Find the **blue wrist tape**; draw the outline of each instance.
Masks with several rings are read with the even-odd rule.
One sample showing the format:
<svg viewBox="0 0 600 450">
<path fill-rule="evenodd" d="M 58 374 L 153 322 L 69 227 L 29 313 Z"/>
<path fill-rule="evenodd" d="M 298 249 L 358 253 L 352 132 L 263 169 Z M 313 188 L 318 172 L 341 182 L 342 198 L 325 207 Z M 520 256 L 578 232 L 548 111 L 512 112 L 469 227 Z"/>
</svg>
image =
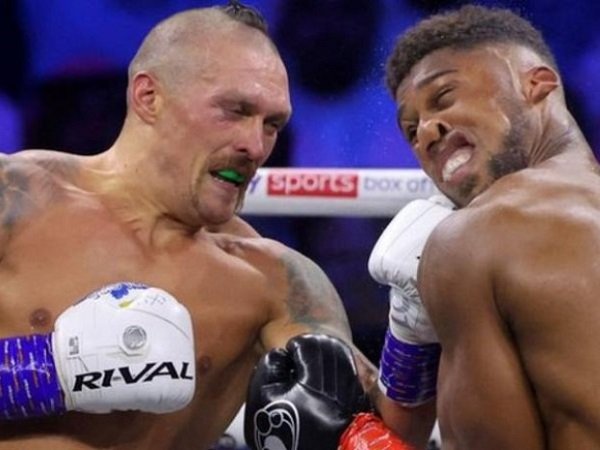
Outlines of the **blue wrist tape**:
<svg viewBox="0 0 600 450">
<path fill-rule="evenodd" d="M 51 335 L 38 335 L 24 336 L 0 339 L 0 349 L 2 353 L 0 363 L 0 417 L 6 419 L 20 419 L 39 416 L 58 415 L 66 411 L 63 395 L 59 382 L 52 354 Z"/>
<path fill-rule="evenodd" d="M 415 406 L 423 403 L 435 396 L 439 361 L 441 350 L 440 344 L 435 343 L 420 345 L 403 342 L 394 337 L 388 328 L 386 335 L 380 363 L 379 378 L 379 386 L 386 396 L 405 405 Z"/>
</svg>

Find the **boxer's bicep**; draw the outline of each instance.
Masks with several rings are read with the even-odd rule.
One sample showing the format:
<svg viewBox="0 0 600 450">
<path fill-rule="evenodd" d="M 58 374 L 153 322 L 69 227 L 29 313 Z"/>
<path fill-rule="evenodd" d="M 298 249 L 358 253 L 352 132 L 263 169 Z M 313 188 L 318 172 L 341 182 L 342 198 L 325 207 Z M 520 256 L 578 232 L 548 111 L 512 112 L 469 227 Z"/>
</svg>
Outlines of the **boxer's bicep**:
<svg viewBox="0 0 600 450">
<path fill-rule="evenodd" d="M 286 267 L 288 284 L 288 294 L 286 298 L 286 307 L 292 321 L 307 325 L 315 332 L 334 332 L 342 337 L 350 338 L 350 330 L 346 313 L 341 299 L 333 284 L 321 268 L 311 260 L 296 252 L 290 251 L 283 255 L 283 261 Z"/>
<path fill-rule="evenodd" d="M 276 310 L 275 316 L 265 327 L 262 334 L 262 340 L 265 347 L 270 348 L 284 346 L 288 339 L 300 333 L 313 332 L 333 335 L 351 342 L 351 333 L 347 316 L 341 299 L 334 286 L 322 269 L 312 261 L 299 253 L 288 248 L 279 258 L 283 265 L 285 273 L 285 290 L 281 293 Z"/>
</svg>

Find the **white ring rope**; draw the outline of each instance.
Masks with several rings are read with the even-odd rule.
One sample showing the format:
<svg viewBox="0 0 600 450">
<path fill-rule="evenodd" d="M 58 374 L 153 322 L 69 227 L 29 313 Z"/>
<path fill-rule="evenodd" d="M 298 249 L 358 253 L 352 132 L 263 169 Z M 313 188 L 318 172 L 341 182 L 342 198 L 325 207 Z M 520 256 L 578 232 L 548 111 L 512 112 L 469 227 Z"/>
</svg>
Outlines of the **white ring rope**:
<svg viewBox="0 0 600 450">
<path fill-rule="evenodd" d="M 248 187 L 244 205 L 241 211 L 242 215 L 350 217 L 393 217 L 403 205 L 415 199 L 428 197 L 439 192 L 429 177 L 420 169 L 307 168 L 306 168 L 260 168 Z"/>
</svg>

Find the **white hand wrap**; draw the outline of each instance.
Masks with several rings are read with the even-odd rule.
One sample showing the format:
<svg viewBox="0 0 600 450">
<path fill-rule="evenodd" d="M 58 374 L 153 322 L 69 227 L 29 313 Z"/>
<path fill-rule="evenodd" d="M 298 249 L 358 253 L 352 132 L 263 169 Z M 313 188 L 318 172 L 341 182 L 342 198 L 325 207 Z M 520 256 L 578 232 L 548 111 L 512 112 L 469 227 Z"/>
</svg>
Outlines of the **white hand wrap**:
<svg viewBox="0 0 600 450">
<path fill-rule="evenodd" d="M 379 386 L 387 396 L 407 406 L 413 406 L 425 402 L 434 395 L 439 357 L 439 347 L 435 332 L 417 291 L 417 272 L 419 261 L 424 246 L 434 227 L 452 212 L 452 204 L 445 197 L 438 196 L 427 200 L 416 200 L 405 206 L 394 218 L 383 232 L 372 251 L 368 264 L 370 274 L 377 282 L 390 286 L 390 304 L 389 325 L 383 350 L 380 366 Z"/>
<path fill-rule="evenodd" d="M 52 337 L 52 349 L 67 410 L 97 413 L 105 413 L 115 410 L 137 410 L 156 413 L 172 412 L 185 407 L 192 399 L 195 388 L 195 361 L 193 333 L 191 319 L 188 310 L 168 293 L 160 289 L 133 283 L 117 283 L 103 288 L 89 295 L 68 309 L 57 319 Z"/>
</svg>

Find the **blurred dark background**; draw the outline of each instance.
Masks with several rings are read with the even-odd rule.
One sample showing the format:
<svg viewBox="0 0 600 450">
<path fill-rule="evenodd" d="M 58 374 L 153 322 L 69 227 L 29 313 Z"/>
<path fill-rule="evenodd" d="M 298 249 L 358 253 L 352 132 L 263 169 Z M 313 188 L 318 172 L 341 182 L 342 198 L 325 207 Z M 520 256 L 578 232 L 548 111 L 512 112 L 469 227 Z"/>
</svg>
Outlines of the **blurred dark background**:
<svg viewBox="0 0 600 450">
<path fill-rule="evenodd" d="M 159 20 L 179 10 L 212 4 L 206 1 L 177 0 L 0 0 L 0 151 L 10 153 L 22 148 L 49 148 L 72 153 L 93 154 L 108 148 L 118 134 L 125 112 L 126 67 L 146 32 Z M 398 168 L 418 166 L 396 129 L 394 106 L 383 85 L 383 64 L 396 36 L 423 15 L 466 2 L 456 1 L 381 0 L 247 0 L 264 13 L 290 71 L 294 115 L 267 166 Z M 372 246 L 389 219 L 309 217 L 305 218 L 247 217 L 259 231 L 292 245 L 317 261 L 331 277 L 346 305 L 357 344 L 376 363 L 387 320 L 387 292 L 371 280 L 365 267 Z M 571 108 L 594 150 L 600 153 L 600 89 L 596 84 L 600 67 L 600 33 L 596 31 L 600 2 L 590 1 L 529 0 L 525 1 L 484 1 L 479 3 L 511 7 L 519 11 L 542 30 L 561 67 Z"/>
</svg>

